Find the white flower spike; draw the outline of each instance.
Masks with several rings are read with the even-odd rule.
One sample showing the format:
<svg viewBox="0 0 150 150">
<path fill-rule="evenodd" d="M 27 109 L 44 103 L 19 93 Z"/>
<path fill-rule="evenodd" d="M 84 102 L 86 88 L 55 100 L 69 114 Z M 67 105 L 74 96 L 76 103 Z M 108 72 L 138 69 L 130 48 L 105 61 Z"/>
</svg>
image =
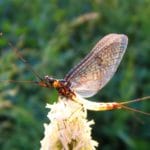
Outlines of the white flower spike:
<svg viewBox="0 0 150 150">
<path fill-rule="evenodd" d="M 97 141 L 92 140 L 91 133 L 91 127 L 94 123 L 94 121 L 88 121 L 87 118 L 87 110 L 83 108 L 83 106 L 73 101 L 69 100 L 66 98 L 59 97 L 59 101 L 56 103 L 52 105 L 47 104 L 47 108 L 51 109 L 49 113 L 48 112 L 48 117 L 50 121 L 50 123 L 44 125 L 45 129 L 44 137 L 41 142 L 41 150 L 91 150 L 95 150 L 98 145 Z"/>
</svg>

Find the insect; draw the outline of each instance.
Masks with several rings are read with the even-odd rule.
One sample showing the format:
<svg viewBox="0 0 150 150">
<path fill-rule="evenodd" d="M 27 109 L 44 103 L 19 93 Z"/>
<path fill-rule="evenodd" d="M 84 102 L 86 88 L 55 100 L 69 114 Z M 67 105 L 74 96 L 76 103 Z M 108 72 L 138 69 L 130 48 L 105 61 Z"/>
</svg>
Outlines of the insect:
<svg viewBox="0 0 150 150">
<path fill-rule="evenodd" d="M 25 63 L 39 80 L 40 81 L 28 81 L 36 84 L 42 87 L 50 88 L 52 87 L 56 89 L 60 95 L 65 97 L 69 100 L 72 100 L 77 102 L 83 105 L 87 109 L 96 111 L 100 111 L 116 109 L 120 109 L 122 108 L 135 111 L 141 113 L 145 114 L 150 115 L 150 114 L 139 110 L 134 109 L 125 105 L 134 102 L 145 100 L 150 98 L 150 96 L 145 97 L 125 102 L 106 102 L 108 103 L 100 102 L 93 102 L 86 99 L 85 98 L 91 97 L 97 93 L 100 89 L 104 87 L 113 76 L 117 69 L 122 59 L 127 47 L 128 43 L 128 38 L 126 35 L 122 34 L 108 34 L 98 42 L 88 55 L 66 75 L 64 79 L 59 80 L 51 77 L 47 75 L 43 78 L 40 77 L 33 69 L 30 65 L 22 56 L 15 47 L 14 49 L 10 43 L 10 45 L 15 51 L 20 60 Z"/>
</svg>

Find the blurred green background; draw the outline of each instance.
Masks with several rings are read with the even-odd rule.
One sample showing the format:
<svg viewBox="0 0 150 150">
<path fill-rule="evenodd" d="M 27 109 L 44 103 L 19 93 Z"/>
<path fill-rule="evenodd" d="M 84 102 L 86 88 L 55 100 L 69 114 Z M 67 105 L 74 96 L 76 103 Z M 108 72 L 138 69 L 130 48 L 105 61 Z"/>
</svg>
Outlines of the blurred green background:
<svg viewBox="0 0 150 150">
<path fill-rule="evenodd" d="M 111 33 L 123 33 L 128 35 L 129 39 L 129 44 L 127 50 L 118 70 L 113 78 L 96 96 L 90 99 L 101 101 L 118 101 L 128 100 L 149 95 L 150 87 L 150 0 L 83 0 L 81 1 L 73 0 L 0 0 L 0 32 L 4 33 L 0 38 L 0 80 L 5 80 L 9 79 L 16 80 L 35 80 L 34 76 L 17 57 L 7 42 L 12 42 L 21 52 L 34 68 L 41 76 L 50 75 L 56 78 L 63 78 L 67 72 L 85 56 L 92 48 L 97 41 L 105 35 Z M 48 122 L 46 115 L 48 111 L 45 107 L 46 103 L 51 103 L 57 99 L 57 94 L 55 90 L 45 89 L 31 84 L 3 83 L 0 83 L 0 150 L 27 150 L 39 149 L 40 145 L 40 141 L 43 137 L 43 123 Z M 148 150 L 150 146 L 150 117 L 124 110 L 115 110 L 117 111 L 97 112 L 89 112 L 89 119 L 95 119 L 95 126 L 93 126 L 93 138 L 99 142 L 99 149 L 108 150 Z M 150 106 L 148 106 L 148 101 L 136 103 L 130 106 L 145 111 L 150 110 Z"/>
</svg>

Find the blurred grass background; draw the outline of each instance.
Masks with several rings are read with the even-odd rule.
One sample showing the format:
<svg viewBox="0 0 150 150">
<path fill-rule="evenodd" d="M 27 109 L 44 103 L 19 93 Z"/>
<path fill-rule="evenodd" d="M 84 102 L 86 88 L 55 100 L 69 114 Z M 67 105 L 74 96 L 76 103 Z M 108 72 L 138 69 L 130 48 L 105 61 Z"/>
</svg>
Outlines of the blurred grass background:
<svg viewBox="0 0 150 150">
<path fill-rule="evenodd" d="M 113 78 L 93 99 L 104 101 L 119 101 L 128 100 L 139 97 L 150 95 L 150 15 L 150 1 L 148 0 L 84 0 L 80 1 L 74 0 L 25 0 L 0 0 L 0 32 L 4 33 L 0 38 L 0 80 L 5 80 L 9 79 L 18 80 L 35 80 L 34 75 L 20 61 L 12 50 L 8 45 L 8 42 L 12 42 L 21 52 L 34 68 L 41 76 L 50 75 L 56 78 L 63 78 L 67 72 L 85 56 L 92 48 L 97 41 L 105 35 L 111 33 L 123 33 L 128 35 L 129 39 L 129 44 L 122 62 L 117 72 Z M 55 90 L 46 89 L 29 84 L 0 83 L 0 150 L 27 150 L 39 149 L 40 145 L 40 141 L 43 137 L 43 123 L 48 121 L 46 117 L 48 111 L 45 107 L 46 103 L 51 103 L 57 99 L 57 94 Z M 128 150 L 148 150 L 150 145 L 150 117 L 123 110 L 117 110 L 106 112 L 89 112 L 89 119 L 95 119 L 95 125 L 93 128 L 93 138 L 100 143 L 99 149 L 108 150 L 115 150 L 119 149 Z M 145 111 L 150 110 L 147 102 L 132 104 L 133 107 Z"/>
</svg>

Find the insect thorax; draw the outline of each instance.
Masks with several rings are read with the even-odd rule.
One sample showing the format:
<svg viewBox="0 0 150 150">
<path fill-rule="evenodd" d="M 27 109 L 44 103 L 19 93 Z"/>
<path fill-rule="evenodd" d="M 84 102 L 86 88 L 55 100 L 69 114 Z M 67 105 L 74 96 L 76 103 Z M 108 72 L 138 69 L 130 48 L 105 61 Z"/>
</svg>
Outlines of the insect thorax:
<svg viewBox="0 0 150 150">
<path fill-rule="evenodd" d="M 54 79 L 54 78 L 47 76 L 45 76 L 45 80 L 48 85 L 56 89 L 59 93 L 59 94 L 68 98 L 73 99 L 71 98 L 75 95 L 74 92 L 70 89 L 70 85 L 67 81 L 63 80 Z"/>
</svg>

